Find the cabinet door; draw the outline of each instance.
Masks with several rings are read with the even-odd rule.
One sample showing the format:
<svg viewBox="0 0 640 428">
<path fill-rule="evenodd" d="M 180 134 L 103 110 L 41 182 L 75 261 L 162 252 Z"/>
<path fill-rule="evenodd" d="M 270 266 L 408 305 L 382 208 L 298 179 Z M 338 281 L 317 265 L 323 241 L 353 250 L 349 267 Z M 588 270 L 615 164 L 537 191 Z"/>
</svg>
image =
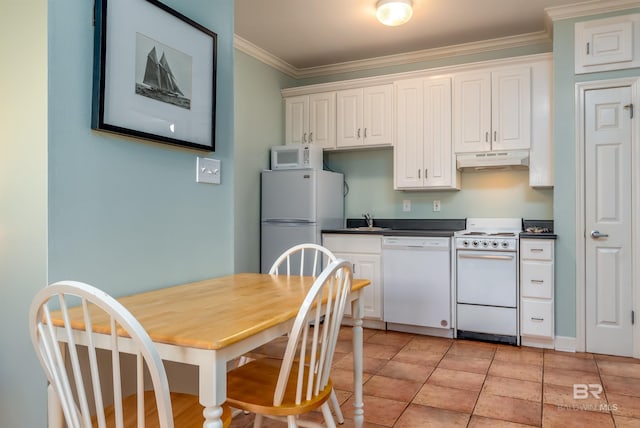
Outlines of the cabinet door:
<svg viewBox="0 0 640 428">
<path fill-rule="evenodd" d="M 337 133 L 336 147 L 355 147 L 363 145 L 363 129 L 362 121 L 363 93 L 363 89 L 354 89 L 350 90 L 337 91 L 337 117 L 336 119 Z"/>
<path fill-rule="evenodd" d="M 392 115 L 393 111 L 392 106 L 393 85 L 381 85 L 379 86 L 367 87 L 363 88 L 363 143 L 366 145 L 392 145 Z"/>
<path fill-rule="evenodd" d="M 305 95 L 306 96 L 292 97 L 285 98 L 285 144 L 304 144 L 308 142 L 309 122 L 309 97 Z"/>
<path fill-rule="evenodd" d="M 320 146 L 324 148 L 335 148 L 336 132 L 335 91 L 328 93 L 322 93 L 309 95 L 309 143 Z"/>
<path fill-rule="evenodd" d="M 492 103 L 492 121 L 491 150 L 500 150 L 529 149 L 531 144 L 531 72 L 529 67 L 500 70 L 492 72 L 492 93 L 491 97 Z"/>
<path fill-rule="evenodd" d="M 575 23 L 575 70 L 576 74 L 637 67 L 640 62 L 640 49 L 637 32 L 640 28 L 640 14 L 633 14 Z M 636 31 L 636 38 L 632 37 Z"/>
<path fill-rule="evenodd" d="M 490 137 L 491 127 L 491 75 L 488 71 L 478 73 L 468 73 L 457 75 L 454 79 L 454 145 L 456 153 L 489 151 L 491 147 Z"/>
<path fill-rule="evenodd" d="M 353 275 L 354 278 L 363 278 L 371 280 L 371 284 L 365 287 L 363 293 L 364 318 L 382 320 L 382 307 L 381 260 L 380 255 L 349 253 L 342 253 L 334 252 L 336 257 L 346 259 L 352 263 Z M 351 309 L 348 305 L 345 310 L 345 315 L 351 316 Z"/>
<path fill-rule="evenodd" d="M 425 79 L 423 92 L 424 98 L 424 140 L 423 159 L 424 171 L 423 175 L 425 187 L 455 187 L 455 169 L 453 165 L 452 140 L 451 93 L 451 80 L 447 78 Z"/>
<path fill-rule="evenodd" d="M 397 99 L 396 110 L 396 143 L 394 151 L 394 183 L 396 189 L 422 188 L 423 184 L 423 96 L 422 79 L 412 79 L 395 83 Z"/>
</svg>

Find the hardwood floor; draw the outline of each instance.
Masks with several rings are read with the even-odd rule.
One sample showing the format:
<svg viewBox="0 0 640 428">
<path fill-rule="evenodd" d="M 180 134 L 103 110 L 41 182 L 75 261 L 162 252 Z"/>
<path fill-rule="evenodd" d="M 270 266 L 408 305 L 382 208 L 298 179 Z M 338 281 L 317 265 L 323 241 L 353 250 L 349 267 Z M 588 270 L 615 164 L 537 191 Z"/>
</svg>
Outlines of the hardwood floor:
<svg viewBox="0 0 640 428">
<path fill-rule="evenodd" d="M 364 399 L 366 428 L 479 427 L 640 427 L 640 360 L 589 353 L 568 353 L 532 348 L 439 338 L 402 333 L 364 329 Z M 342 330 L 334 361 L 332 380 L 346 420 L 343 428 L 353 427 L 352 378 L 351 329 L 346 327 Z M 252 427 L 253 415 L 240 415 L 232 421 L 232 428 Z M 287 425 L 274 421 L 265 421 L 263 427 L 283 427 Z M 313 418 L 320 421 L 322 415 L 314 413 Z"/>
</svg>

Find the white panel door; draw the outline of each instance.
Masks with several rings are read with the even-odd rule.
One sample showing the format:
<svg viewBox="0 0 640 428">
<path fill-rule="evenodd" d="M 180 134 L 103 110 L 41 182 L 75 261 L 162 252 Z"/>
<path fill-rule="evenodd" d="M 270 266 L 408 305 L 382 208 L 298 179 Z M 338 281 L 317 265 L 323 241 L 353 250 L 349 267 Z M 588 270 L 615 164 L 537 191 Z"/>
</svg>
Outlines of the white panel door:
<svg viewBox="0 0 640 428">
<path fill-rule="evenodd" d="M 309 124 L 308 120 L 309 116 L 309 96 L 303 96 L 285 98 L 285 144 L 304 144 L 308 142 L 308 136 Z"/>
<path fill-rule="evenodd" d="M 586 351 L 631 357 L 633 350 L 632 311 L 631 209 L 631 127 L 630 112 L 623 107 L 631 103 L 631 89 L 626 87 L 587 91 L 585 95 L 585 247 L 586 309 Z"/>
<path fill-rule="evenodd" d="M 344 253 L 334 252 L 334 256 L 350 261 L 352 264 L 353 274 L 354 278 L 361 278 L 370 280 L 371 284 L 363 289 L 363 304 L 364 308 L 363 317 L 370 319 L 376 319 L 381 320 L 383 313 L 382 306 L 383 304 L 381 287 L 381 259 L 380 255 L 368 254 Z M 345 306 L 345 315 L 351 316 L 351 305 Z"/>
</svg>

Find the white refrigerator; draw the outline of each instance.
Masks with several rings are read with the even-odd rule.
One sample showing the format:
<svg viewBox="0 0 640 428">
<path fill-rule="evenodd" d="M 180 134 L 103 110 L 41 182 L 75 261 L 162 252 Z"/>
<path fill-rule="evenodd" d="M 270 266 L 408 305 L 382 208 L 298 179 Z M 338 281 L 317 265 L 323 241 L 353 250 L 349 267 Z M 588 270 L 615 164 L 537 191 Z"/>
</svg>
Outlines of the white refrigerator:
<svg viewBox="0 0 640 428">
<path fill-rule="evenodd" d="M 278 256 L 287 249 L 297 244 L 306 243 L 321 244 L 321 230 L 326 229 L 335 229 L 344 227 L 344 180 L 342 174 L 323 170 L 305 169 L 290 170 L 266 170 L 262 172 L 261 181 L 261 272 L 267 273 Z"/>
</svg>

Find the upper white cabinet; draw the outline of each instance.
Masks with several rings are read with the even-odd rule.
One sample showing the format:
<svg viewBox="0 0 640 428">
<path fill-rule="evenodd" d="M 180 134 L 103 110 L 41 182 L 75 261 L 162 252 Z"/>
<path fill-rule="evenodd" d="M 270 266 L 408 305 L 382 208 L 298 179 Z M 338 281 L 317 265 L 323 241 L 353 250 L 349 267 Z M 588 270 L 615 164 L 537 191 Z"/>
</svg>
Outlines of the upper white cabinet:
<svg viewBox="0 0 640 428">
<path fill-rule="evenodd" d="M 285 144 L 312 144 L 320 146 L 324 148 L 334 148 L 336 135 L 336 115 L 335 111 L 336 99 L 335 91 L 285 98 Z"/>
<path fill-rule="evenodd" d="M 638 36 L 640 29 L 640 13 L 622 16 L 575 23 L 575 74 L 637 67 L 640 66 L 640 40 Z M 635 31 L 636 37 L 633 37 Z"/>
<path fill-rule="evenodd" d="M 460 183 L 459 174 L 456 170 L 452 147 L 451 128 L 452 124 L 451 111 L 451 80 L 448 76 L 437 78 L 423 78 L 402 80 L 395 82 L 396 100 L 396 140 L 394 154 L 394 188 L 405 190 L 434 189 L 459 189 Z"/>
<path fill-rule="evenodd" d="M 352 148 L 366 146 L 377 146 L 392 145 L 393 141 L 392 136 L 393 121 L 392 116 L 393 108 L 393 86 L 389 84 L 353 89 L 349 89 L 337 91 L 337 133 L 336 148 Z"/>
<path fill-rule="evenodd" d="M 516 68 L 501 68 L 490 70 L 456 74 L 454 77 L 453 132 L 454 145 L 456 153 L 504 150 L 529 149 L 531 145 L 531 67 L 518 67 Z"/>
</svg>

